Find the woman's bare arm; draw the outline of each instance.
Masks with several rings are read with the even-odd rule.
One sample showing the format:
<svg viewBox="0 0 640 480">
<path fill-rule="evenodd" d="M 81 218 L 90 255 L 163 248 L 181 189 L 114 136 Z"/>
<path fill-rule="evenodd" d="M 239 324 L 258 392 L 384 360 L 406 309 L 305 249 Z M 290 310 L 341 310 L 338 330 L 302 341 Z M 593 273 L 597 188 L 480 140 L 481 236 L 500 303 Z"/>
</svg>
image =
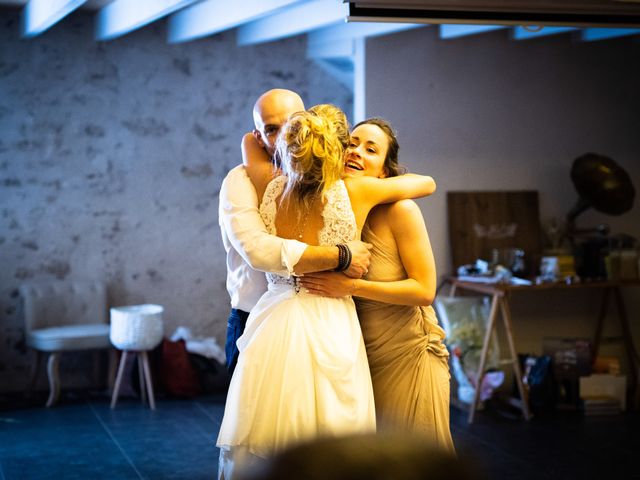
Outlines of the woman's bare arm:
<svg viewBox="0 0 640 480">
<path fill-rule="evenodd" d="M 395 202 L 400 200 L 416 198 L 427 196 L 435 192 L 436 184 L 432 177 L 414 174 L 405 174 L 400 176 L 385 178 L 370 177 L 366 176 L 344 178 L 359 229 L 362 228 L 369 212 L 375 205 Z"/>
<path fill-rule="evenodd" d="M 275 170 L 272 160 L 264 149 L 259 144 L 253 133 L 246 133 L 243 137 L 241 147 L 243 164 L 255 188 L 259 199 L 261 199 L 268 184 L 274 176 Z"/>
</svg>

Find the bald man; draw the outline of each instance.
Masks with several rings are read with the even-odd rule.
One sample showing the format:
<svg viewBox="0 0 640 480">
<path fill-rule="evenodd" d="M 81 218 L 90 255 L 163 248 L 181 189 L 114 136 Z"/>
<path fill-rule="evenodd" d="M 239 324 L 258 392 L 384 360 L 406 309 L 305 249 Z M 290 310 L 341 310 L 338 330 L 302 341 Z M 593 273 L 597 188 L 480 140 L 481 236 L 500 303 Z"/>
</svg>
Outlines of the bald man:
<svg viewBox="0 0 640 480">
<path fill-rule="evenodd" d="M 254 105 L 253 116 L 255 127 L 253 133 L 261 147 L 263 147 L 272 158 L 275 151 L 275 143 L 279 132 L 281 128 L 286 122 L 292 113 L 305 110 L 304 103 L 297 93 L 283 89 L 272 89 L 260 96 Z"/>
<path fill-rule="evenodd" d="M 227 288 L 231 301 L 231 310 L 228 320 L 225 346 L 228 372 L 232 374 L 237 362 L 239 353 L 236 342 L 243 332 L 250 311 L 267 289 L 266 277 L 263 272 L 270 272 L 282 275 L 288 275 L 336 269 L 339 263 L 339 250 L 337 246 L 328 247 L 312 246 L 295 240 L 283 239 L 268 233 L 259 212 L 260 199 L 243 166 L 239 165 L 231 170 L 223 181 L 219 196 L 219 222 L 224 246 L 227 253 Z M 273 158 L 278 133 L 292 113 L 304 110 L 304 103 L 298 94 L 290 90 L 272 89 L 260 96 L 254 105 L 253 114 L 255 128 L 252 132 L 260 145 Z M 370 253 L 367 244 L 355 240 L 347 245 L 352 253 L 352 263 L 345 273 L 359 279 L 369 267 Z"/>
</svg>

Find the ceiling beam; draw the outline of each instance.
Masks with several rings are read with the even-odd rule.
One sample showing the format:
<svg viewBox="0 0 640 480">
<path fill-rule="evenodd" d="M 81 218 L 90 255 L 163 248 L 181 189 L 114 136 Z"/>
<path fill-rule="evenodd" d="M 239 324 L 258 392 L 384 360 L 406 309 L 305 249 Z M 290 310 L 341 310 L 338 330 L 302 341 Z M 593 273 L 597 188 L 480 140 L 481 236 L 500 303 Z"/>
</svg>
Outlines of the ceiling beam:
<svg viewBox="0 0 640 480">
<path fill-rule="evenodd" d="M 448 39 L 455 38 L 483 33 L 490 31 L 507 28 L 505 26 L 495 25 L 482 25 L 460 24 L 442 24 L 440 27 L 440 39 Z"/>
<path fill-rule="evenodd" d="M 96 30 L 96 38 L 99 40 L 110 40 L 121 36 L 146 25 L 158 19 L 174 12 L 192 3 L 197 0 L 115 0 L 111 3 L 106 5 L 98 12 Z"/>
<path fill-rule="evenodd" d="M 284 11 L 253 22 L 239 28 L 237 37 L 238 45 L 248 45 L 272 41 L 307 32 L 333 24 L 344 21 L 348 12 L 348 5 L 335 0 L 313 0 L 289 8 Z"/>
<path fill-rule="evenodd" d="M 611 29 L 605 28 L 587 28 L 582 31 L 581 39 L 584 41 L 593 41 L 621 37 L 623 36 L 636 35 L 640 34 L 640 29 L 619 29 L 615 28 Z"/>
<path fill-rule="evenodd" d="M 22 12 L 22 35 L 28 38 L 33 37 L 43 32 L 86 2 L 86 0 L 30 0 L 25 6 Z"/>
<path fill-rule="evenodd" d="M 346 38 L 341 38 L 334 40 L 329 40 L 318 42 L 312 42 L 308 38 L 307 49 L 307 58 L 317 59 L 326 58 L 336 58 L 341 57 L 345 58 L 353 56 L 355 52 L 353 39 Z"/>
<path fill-rule="evenodd" d="M 513 29 L 513 39 L 518 40 L 523 40 L 540 37 L 559 34 L 572 31 L 579 30 L 575 27 L 549 27 L 549 26 L 534 28 L 536 27 L 526 27 L 518 26 Z"/>
<path fill-rule="evenodd" d="M 168 39 L 169 43 L 178 43 L 197 39 L 239 26 L 244 23 L 274 12 L 281 8 L 300 2 L 300 0 L 207 0 L 193 5 L 178 11 L 169 18 L 169 24 Z"/>
<path fill-rule="evenodd" d="M 349 23 L 339 24 L 319 29 L 309 33 L 308 38 L 309 45 L 313 44 L 315 45 L 340 40 L 351 40 L 351 39 L 372 37 L 394 33 L 415 28 L 425 27 L 428 25 L 422 24 L 400 23 L 387 23 L 360 22 L 356 23 Z"/>
</svg>

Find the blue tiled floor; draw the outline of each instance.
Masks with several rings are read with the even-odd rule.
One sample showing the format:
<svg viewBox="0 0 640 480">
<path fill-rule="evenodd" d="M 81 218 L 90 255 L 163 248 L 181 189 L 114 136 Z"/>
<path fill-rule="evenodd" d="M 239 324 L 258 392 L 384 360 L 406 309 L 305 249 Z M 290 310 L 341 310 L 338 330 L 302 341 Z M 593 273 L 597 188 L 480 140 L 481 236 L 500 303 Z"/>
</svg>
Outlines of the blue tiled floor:
<svg viewBox="0 0 640 480">
<path fill-rule="evenodd" d="M 0 412 L 0 480 L 45 479 L 212 479 L 216 477 L 218 451 L 214 443 L 221 420 L 224 399 L 219 396 L 188 400 L 159 399 L 156 410 L 152 411 L 135 400 L 120 400 L 114 410 L 110 410 L 108 397 L 61 403 L 53 408 L 19 408 Z"/>
<path fill-rule="evenodd" d="M 82 398 L 63 398 L 60 404 L 50 409 L 42 407 L 44 399 L 25 404 L 16 402 L 8 406 L 0 404 L 0 480 L 101 479 L 215 479 L 217 472 L 217 450 L 215 441 L 224 409 L 224 396 L 220 395 L 184 400 L 157 398 L 157 410 L 152 411 L 133 398 L 119 400 L 117 407 L 111 411 L 107 395 L 86 395 Z M 473 458 L 489 479 L 553 479 L 640 478 L 640 414 L 635 412 L 612 416 L 586 418 L 575 412 L 541 415 L 528 422 L 508 418 L 491 409 L 477 414 L 475 423 L 469 426 L 463 413 L 452 408 L 451 429 L 460 458 Z"/>
</svg>

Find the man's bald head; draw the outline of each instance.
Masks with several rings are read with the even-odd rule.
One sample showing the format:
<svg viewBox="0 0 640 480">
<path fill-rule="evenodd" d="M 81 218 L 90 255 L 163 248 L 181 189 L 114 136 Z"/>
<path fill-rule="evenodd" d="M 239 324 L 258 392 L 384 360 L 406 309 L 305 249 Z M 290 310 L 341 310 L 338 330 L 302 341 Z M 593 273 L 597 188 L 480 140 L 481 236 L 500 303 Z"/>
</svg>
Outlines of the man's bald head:
<svg viewBox="0 0 640 480">
<path fill-rule="evenodd" d="M 255 126 L 254 134 L 260 144 L 270 155 L 274 154 L 276 140 L 281 127 L 285 124 L 289 117 L 294 113 L 305 109 L 304 104 L 300 96 L 296 93 L 290 90 L 282 89 L 272 89 L 260 96 L 254 105 L 253 114 Z"/>
</svg>

